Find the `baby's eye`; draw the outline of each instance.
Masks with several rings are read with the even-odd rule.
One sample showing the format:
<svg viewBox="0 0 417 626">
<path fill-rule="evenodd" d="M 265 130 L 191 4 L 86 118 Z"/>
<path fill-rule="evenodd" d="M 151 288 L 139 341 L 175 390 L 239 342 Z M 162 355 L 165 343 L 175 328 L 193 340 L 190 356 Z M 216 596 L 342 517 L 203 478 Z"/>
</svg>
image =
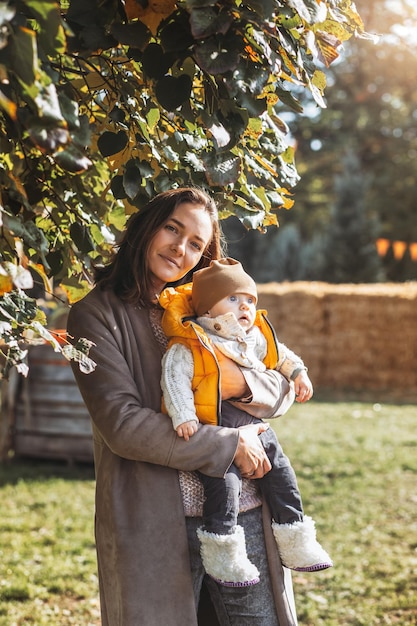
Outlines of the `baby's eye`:
<svg viewBox="0 0 417 626">
<path fill-rule="evenodd" d="M 254 302 L 254 298 L 250 297 L 249 297 L 247 301 L 248 301 L 249 304 L 253 304 Z"/>
<path fill-rule="evenodd" d="M 230 301 L 232 302 L 236 302 L 237 300 L 237 296 L 233 295 L 232 294 L 229 298 Z"/>
</svg>

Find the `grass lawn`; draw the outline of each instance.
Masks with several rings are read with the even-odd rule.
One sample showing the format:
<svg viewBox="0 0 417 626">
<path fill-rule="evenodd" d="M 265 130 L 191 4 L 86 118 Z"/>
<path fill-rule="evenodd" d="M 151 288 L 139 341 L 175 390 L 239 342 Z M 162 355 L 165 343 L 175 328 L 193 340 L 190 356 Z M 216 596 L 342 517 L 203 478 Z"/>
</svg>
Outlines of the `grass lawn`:
<svg viewBox="0 0 417 626">
<path fill-rule="evenodd" d="M 367 626 L 382 625 L 417 626 L 417 406 L 344 402 L 327 403 L 314 400 L 307 404 L 294 407 L 289 414 L 273 423 L 297 473 L 306 512 L 316 520 L 318 538 L 334 559 L 335 566 L 323 572 L 308 574 L 293 573 L 294 589 L 300 626 Z M 19 460 L 0 466 L 0 626 L 95 626 L 100 624 L 93 529 L 94 480 L 92 467 Z"/>
</svg>

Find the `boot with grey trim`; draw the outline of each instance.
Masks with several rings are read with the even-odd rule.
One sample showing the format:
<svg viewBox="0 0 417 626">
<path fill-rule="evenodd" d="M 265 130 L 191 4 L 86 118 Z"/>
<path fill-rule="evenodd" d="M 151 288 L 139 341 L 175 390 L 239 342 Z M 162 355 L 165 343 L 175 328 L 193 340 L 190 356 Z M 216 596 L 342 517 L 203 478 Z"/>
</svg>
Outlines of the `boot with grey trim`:
<svg viewBox="0 0 417 626">
<path fill-rule="evenodd" d="M 293 570 L 306 572 L 317 571 L 332 567 L 333 563 L 329 556 L 316 539 L 315 523 L 311 517 L 305 516 L 303 521 L 298 521 L 291 524 L 279 524 L 275 522 L 272 523 L 273 534 L 276 540 L 281 560 L 284 566 Z"/>
<path fill-rule="evenodd" d="M 259 582 L 259 572 L 255 565 L 248 559 L 246 549 L 244 530 L 242 526 L 236 526 L 234 533 L 223 535 L 206 531 L 201 528 L 197 529 L 197 534 L 200 541 L 200 551 L 203 565 L 207 574 L 219 583 L 225 586 L 236 587 L 250 586 Z"/>
</svg>

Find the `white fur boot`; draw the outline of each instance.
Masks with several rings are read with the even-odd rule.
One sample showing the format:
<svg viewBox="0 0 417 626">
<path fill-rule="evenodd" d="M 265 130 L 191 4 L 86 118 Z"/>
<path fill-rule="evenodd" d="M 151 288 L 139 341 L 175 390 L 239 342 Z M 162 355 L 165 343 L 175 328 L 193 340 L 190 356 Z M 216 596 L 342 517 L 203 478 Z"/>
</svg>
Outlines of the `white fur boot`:
<svg viewBox="0 0 417 626">
<path fill-rule="evenodd" d="M 272 526 L 273 532 L 277 543 L 278 549 L 283 565 L 294 570 L 307 572 L 320 570 L 328 568 L 333 565 L 332 560 L 316 539 L 315 523 L 311 517 L 305 516 L 303 521 L 298 521 L 291 524 L 279 524 L 273 521 Z"/>
<path fill-rule="evenodd" d="M 247 556 L 245 541 L 244 531 L 241 526 L 236 526 L 234 534 L 222 535 L 206 531 L 201 528 L 197 529 L 197 534 L 201 544 L 200 549 L 203 565 L 207 574 L 224 586 L 236 586 L 236 587 L 253 585 L 259 582 L 259 572 L 255 565 L 251 563 Z"/>
</svg>

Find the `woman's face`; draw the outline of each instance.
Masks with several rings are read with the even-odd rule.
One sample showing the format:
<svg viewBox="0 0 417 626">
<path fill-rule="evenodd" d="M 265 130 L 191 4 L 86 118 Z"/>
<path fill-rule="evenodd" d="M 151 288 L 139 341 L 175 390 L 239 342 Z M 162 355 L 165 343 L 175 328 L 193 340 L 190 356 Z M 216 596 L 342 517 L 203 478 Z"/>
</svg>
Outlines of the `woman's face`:
<svg viewBox="0 0 417 626">
<path fill-rule="evenodd" d="M 178 205 L 171 215 L 153 237 L 148 250 L 148 267 L 151 277 L 151 281 L 156 294 L 159 294 L 167 283 L 177 281 L 187 274 L 199 261 L 204 251 L 211 240 L 213 232 L 211 218 L 204 206 L 186 202 Z"/>
</svg>

